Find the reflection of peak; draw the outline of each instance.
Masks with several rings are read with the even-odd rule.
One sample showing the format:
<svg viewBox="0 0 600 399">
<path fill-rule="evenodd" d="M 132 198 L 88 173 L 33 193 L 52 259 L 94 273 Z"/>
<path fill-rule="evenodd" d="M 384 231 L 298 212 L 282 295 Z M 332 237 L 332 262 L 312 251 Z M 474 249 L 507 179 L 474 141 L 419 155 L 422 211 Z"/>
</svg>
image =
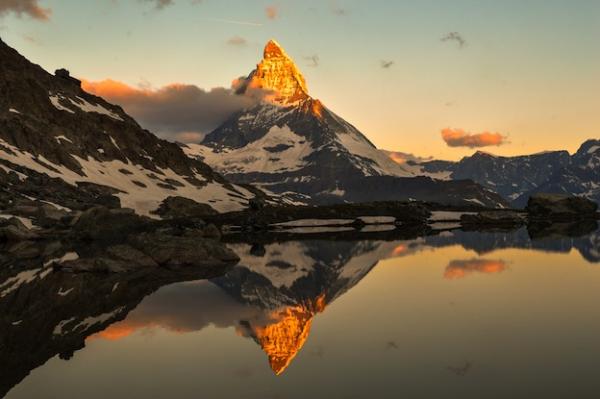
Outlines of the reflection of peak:
<svg viewBox="0 0 600 399">
<path fill-rule="evenodd" d="M 312 303 L 286 307 L 272 313 L 273 323 L 263 326 L 252 328 L 252 334 L 268 356 L 270 365 L 275 374 L 279 375 L 287 368 L 307 340 L 314 315 L 324 310 L 325 306 L 325 296 L 321 295 Z"/>
</svg>

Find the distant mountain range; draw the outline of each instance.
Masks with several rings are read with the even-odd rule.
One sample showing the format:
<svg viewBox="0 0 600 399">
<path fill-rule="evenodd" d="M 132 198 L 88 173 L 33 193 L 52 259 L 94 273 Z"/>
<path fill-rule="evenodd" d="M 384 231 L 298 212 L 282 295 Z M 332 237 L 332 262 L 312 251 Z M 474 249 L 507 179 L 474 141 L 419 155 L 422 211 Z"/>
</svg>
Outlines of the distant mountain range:
<svg viewBox="0 0 600 399">
<path fill-rule="evenodd" d="M 471 179 L 482 186 L 499 194 L 514 207 L 521 208 L 525 206 L 530 195 L 539 192 L 545 192 L 571 194 L 585 197 L 600 203 L 600 139 L 585 141 L 575 154 L 571 155 L 566 151 L 553 151 L 524 156 L 502 157 L 479 151 L 470 157 L 466 157 L 457 162 L 443 161 L 406 161 L 414 167 L 419 167 L 422 174 L 427 174 L 441 178 L 453 180 Z"/>
</svg>

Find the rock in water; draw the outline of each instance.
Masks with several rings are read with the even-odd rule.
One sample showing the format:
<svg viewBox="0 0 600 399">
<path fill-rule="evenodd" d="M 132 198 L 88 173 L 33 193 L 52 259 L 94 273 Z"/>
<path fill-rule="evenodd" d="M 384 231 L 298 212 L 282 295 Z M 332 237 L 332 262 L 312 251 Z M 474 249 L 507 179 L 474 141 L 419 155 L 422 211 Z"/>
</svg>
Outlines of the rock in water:
<svg viewBox="0 0 600 399">
<path fill-rule="evenodd" d="M 535 194 L 530 197 L 526 209 L 529 214 L 529 218 L 541 220 L 545 219 L 559 221 L 572 221 L 578 219 L 595 218 L 598 206 L 595 202 L 584 198 L 561 194 Z"/>
</svg>

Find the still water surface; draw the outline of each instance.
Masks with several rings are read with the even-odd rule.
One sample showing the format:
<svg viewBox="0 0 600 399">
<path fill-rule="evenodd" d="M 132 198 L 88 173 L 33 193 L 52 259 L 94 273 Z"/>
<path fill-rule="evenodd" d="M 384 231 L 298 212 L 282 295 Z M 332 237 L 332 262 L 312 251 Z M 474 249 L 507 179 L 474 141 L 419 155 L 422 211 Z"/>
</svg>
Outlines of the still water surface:
<svg viewBox="0 0 600 399">
<path fill-rule="evenodd" d="M 508 233 L 447 232 L 435 237 L 388 241 L 337 241 L 319 240 L 276 242 L 261 245 L 231 244 L 243 260 L 223 277 L 208 281 L 185 281 L 161 287 L 130 309 L 123 304 L 103 318 L 88 318 L 82 326 L 54 330 L 49 340 L 58 348 L 39 364 L 24 379 L 9 391 L 7 398 L 321 398 L 538 398 L 597 398 L 600 391 L 600 233 L 577 238 L 549 238 L 532 241 L 524 230 Z M 82 334 L 83 349 L 71 335 Z M 47 347 L 51 343 L 41 340 L 36 347 Z"/>
</svg>

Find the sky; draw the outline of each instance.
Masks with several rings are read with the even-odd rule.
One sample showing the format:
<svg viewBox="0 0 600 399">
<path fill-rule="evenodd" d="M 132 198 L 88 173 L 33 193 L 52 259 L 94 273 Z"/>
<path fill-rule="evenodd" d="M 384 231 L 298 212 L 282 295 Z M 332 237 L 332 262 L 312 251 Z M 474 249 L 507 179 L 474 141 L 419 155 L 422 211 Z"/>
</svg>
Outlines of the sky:
<svg viewBox="0 0 600 399">
<path fill-rule="evenodd" d="M 277 40 L 295 60 L 306 78 L 310 94 L 360 129 L 378 148 L 446 159 L 459 159 L 479 149 L 501 155 L 515 155 L 562 149 L 574 152 L 585 139 L 600 138 L 600 50 L 600 1 L 594 0 L 394 0 L 278 0 L 0 0 L 0 38 L 49 71 L 65 66 L 75 76 L 94 83 L 108 79 L 123 83 L 137 98 L 135 106 L 154 116 L 169 115 L 185 121 L 185 126 L 174 128 L 178 134 L 205 133 L 215 125 L 215 110 L 205 105 L 229 89 L 234 78 L 248 74 L 262 58 L 262 48 L 270 38 Z M 142 116 L 142 126 L 165 130 L 172 121 L 148 121 Z M 186 88 L 184 97 L 172 88 Z"/>
</svg>

